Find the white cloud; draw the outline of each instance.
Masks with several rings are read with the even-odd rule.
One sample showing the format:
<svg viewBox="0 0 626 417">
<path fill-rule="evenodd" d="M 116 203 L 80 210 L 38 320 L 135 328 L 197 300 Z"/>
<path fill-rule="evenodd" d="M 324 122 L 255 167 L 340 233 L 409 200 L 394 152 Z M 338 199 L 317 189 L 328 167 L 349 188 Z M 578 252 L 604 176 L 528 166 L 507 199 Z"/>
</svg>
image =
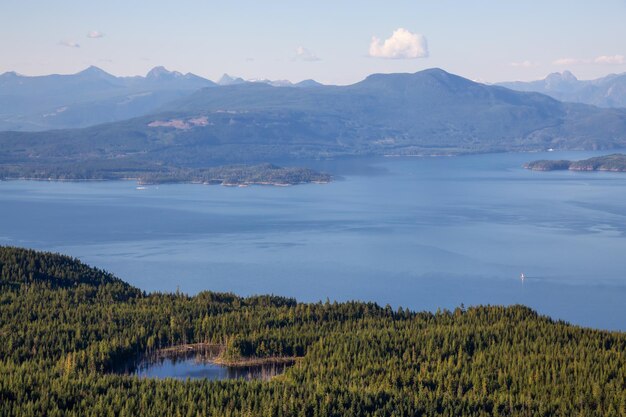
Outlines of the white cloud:
<svg viewBox="0 0 626 417">
<path fill-rule="evenodd" d="M 95 30 L 91 30 L 93 31 L 88 32 L 86 36 L 92 39 L 101 38 L 105 36 L 104 33 Z"/>
<path fill-rule="evenodd" d="M 396 59 L 407 59 L 428 57 L 429 56 L 426 38 L 422 35 L 417 33 L 413 33 L 403 28 L 398 28 L 393 33 L 391 37 L 383 41 L 374 36 L 370 44 L 369 51 L 369 56 L 374 57 Z"/>
<path fill-rule="evenodd" d="M 614 55 L 610 56 L 602 55 L 604 56 L 599 56 L 593 61 L 598 64 L 615 65 L 620 65 L 626 63 L 625 57 L 622 55 Z"/>
<path fill-rule="evenodd" d="M 296 55 L 295 56 L 295 60 L 306 61 L 310 62 L 319 61 L 321 60 L 314 52 L 302 46 L 298 46 L 295 51 Z"/>
<path fill-rule="evenodd" d="M 517 62 L 512 62 L 509 64 L 511 67 L 515 67 L 528 68 L 536 67 L 540 64 L 539 63 L 527 60 L 523 61 Z"/>
<path fill-rule="evenodd" d="M 553 60 L 553 65 L 561 66 L 574 65 L 584 63 L 584 61 L 580 59 L 572 58 L 561 58 L 554 61 Z"/>
<path fill-rule="evenodd" d="M 615 65 L 619 65 L 626 64 L 626 58 L 622 55 L 603 55 L 597 57 L 594 59 L 563 58 L 553 61 L 553 65 L 564 66 L 584 64 Z"/>
<path fill-rule="evenodd" d="M 59 42 L 59 45 L 68 47 L 73 48 L 80 48 L 80 44 L 77 43 L 77 42 L 69 40 L 63 40 Z"/>
</svg>

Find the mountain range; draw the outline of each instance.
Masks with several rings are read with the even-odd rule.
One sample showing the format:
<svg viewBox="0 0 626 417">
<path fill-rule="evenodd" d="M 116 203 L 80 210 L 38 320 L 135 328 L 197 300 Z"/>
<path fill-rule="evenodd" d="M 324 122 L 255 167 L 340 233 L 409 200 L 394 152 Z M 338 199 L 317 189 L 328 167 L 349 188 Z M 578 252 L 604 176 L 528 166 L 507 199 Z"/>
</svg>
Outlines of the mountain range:
<svg viewBox="0 0 626 417">
<path fill-rule="evenodd" d="M 203 88 L 252 82 L 225 74 L 217 83 L 190 73 L 185 74 L 175 71 L 169 71 L 163 67 L 155 67 L 144 76 L 117 77 L 93 66 L 75 74 L 65 75 L 24 76 L 11 71 L 0 75 L 0 130 L 35 131 L 63 128 L 85 127 L 97 124 L 128 119 L 156 111 L 167 103 L 185 96 Z M 254 80 L 256 82 L 279 86 L 311 87 L 319 84 L 309 79 L 295 85 L 288 81 Z"/>
<path fill-rule="evenodd" d="M 610 108 L 618 107 L 626 108 L 626 73 L 620 74 L 612 74 L 605 77 L 592 80 L 579 80 L 569 71 L 549 74 L 545 79 L 528 82 L 520 82 L 522 81 L 498 83 L 498 85 L 519 91 L 529 91 L 543 93 L 561 101 L 589 104 L 601 107 Z"/>
<path fill-rule="evenodd" d="M 132 119 L 77 129 L 68 129 L 39 132 L 0 132 L 0 165 L 73 167 L 86 164 L 90 167 L 153 170 L 157 167 L 203 167 L 228 163 L 251 163 L 359 155 L 442 155 L 476 152 L 531 151 L 550 149 L 613 149 L 626 147 L 626 109 L 604 109 L 583 104 L 563 103 L 540 93 L 518 92 L 503 87 L 480 84 L 438 69 L 430 69 L 411 74 L 375 74 L 358 83 L 347 86 L 319 86 L 315 88 L 275 87 L 261 83 L 243 83 L 220 87 L 208 86 L 161 106 L 158 112 Z"/>
<path fill-rule="evenodd" d="M 285 80 L 254 79 L 249 80 L 225 74 L 215 82 L 190 73 L 185 74 L 175 71 L 169 71 L 162 67 L 155 67 L 144 76 L 117 77 L 93 66 L 75 74 L 66 75 L 24 76 L 11 71 L 0 75 L 0 130 L 29 131 L 42 131 L 52 129 L 77 128 L 124 120 L 169 110 L 175 110 L 175 104 L 185 100 L 201 89 L 213 87 L 230 87 L 240 85 L 261 84 L 277 87 L 298 87 L 302 88 L 327 87 L 313 80 L 306 80 L 296 83 Z M 626 74 L 612 75 L 594 80 L 579 80 L 569 71 L 551 74 L 542 80 L 527 82 L 504 82 L 496 85 L 518 91 L 543 93 L 560 101 L 582 103 L 607 108 L 626 107 Z"/>
</svg>

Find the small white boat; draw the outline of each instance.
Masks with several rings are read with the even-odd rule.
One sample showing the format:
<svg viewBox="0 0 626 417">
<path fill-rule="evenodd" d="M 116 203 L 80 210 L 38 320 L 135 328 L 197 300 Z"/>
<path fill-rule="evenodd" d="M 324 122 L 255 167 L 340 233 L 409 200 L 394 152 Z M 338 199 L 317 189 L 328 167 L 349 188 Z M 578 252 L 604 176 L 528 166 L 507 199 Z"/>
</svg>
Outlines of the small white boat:
<svg viewBox="0 0 626 417">
<path fill-rule="evenodd" d="M 144 190 L 147 188 L 144 186 L 138 186 L 137 185 L 136 190 Z"/>
<path fill-rule="evenodd" d="M 521 281 L 524 282 L 526 278 L 525 274 L 523 273 L 521 273 L 520 276 Z"/>
</svg>

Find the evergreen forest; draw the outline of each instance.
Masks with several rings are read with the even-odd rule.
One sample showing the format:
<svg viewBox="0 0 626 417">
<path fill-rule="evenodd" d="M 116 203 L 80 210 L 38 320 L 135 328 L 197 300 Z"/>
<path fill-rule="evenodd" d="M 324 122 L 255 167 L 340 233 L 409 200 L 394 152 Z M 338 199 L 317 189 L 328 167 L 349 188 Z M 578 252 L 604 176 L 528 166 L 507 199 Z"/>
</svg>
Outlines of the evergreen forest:
<svg viewBox="0 0 626 417">
<path fill-rule="evenodd" d="M 336 302 L 300 303 L 293 299 L 270 295 L 246 297 L 206 291 L 190 296 L 183 293 L 147 293 L 106 272 L 66 256 L 11 247 L 0 247 L 0 416 L 16 416 L 260 416 L 586 416 L 626 416 L 626 334 L 579 327 L 545 317 L 524 306 L 479 306 L 432 312 L 418 312 L 367 302 Z M 297 357 L 295 365 L 270 380 L 157 380 L 113 373 L 116 364 L 167 347 L 195 343 L 222 344 L 225 359 Z"/>
</svg>

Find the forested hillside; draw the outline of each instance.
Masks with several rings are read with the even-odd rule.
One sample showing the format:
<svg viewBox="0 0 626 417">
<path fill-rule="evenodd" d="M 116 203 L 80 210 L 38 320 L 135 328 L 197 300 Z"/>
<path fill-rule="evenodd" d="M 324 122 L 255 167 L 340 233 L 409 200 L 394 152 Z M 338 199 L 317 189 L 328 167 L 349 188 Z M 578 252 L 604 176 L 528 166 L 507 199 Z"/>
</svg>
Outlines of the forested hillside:
<svg viewBox="0 0 626 417">
<path fill-rule="evenodd" d="M 314 88 L 279 88 L 260 83 L 250 83 L 214 88 L 205 88 L 161 107 L 159 112 L 132 119 L 78 129 L 53 130 L 42 132 L 0 132 L 0 169 L 22 177 L 33 172 L 55 173 L 59 171 L 79 177 L 88 171 L 92 178 L 104 177 L 114 171 L 159 171 L 163 169 L 204 168 L 227 164 L 290 163 L 300 160 L 368 155 L 446 155 L 481 152 L 534 151 L 550 149 L 618 149 L 626 146 L 626 109 L 603 109 L 580 104 L 562 103 L 542 94 L 517 92 L 501 87 L 480 84 L 438 69 L 431 69 L 411 74 L 375 74 L 358 83 L 347 86 L 322 86 Z"/>
<path fill-rule="evenodd" d="M 288 298 L 273 296 L 238 297 L 232 294 L 202 292 L 192 297 L 184 294 L 145 293 L 106 273 L 64 256 L 2 246 L 0 254 L 0 416 L 203 416 L 436 416 L 626 416 L 626 334 L 593 330 L 550 320 L 523 306 L 462 308 L 435 313 L 419 313 L 361 302 L 304 304 Z M 284 374 L 268 381 L 151 380 L 110 374 L 116 363 L 156 348 L 191 342 L 211 342 L 225 345 L 230 356 L 297 356 L 302 358 Z"/>
</svg>

